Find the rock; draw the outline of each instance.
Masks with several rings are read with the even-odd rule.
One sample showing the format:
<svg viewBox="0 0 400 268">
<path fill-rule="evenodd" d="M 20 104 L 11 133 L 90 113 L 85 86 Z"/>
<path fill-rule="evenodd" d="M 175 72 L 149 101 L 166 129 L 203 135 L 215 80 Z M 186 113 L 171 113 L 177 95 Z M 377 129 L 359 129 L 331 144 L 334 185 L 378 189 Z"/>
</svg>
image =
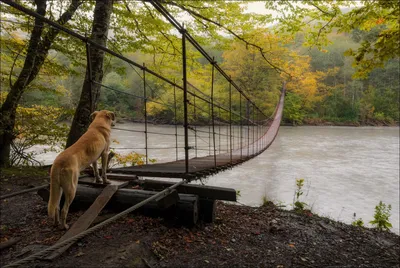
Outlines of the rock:
<svg viewBox="0 0 400 268">
<path fill-rule="evenodd" d="M 233 238 L 232 237 L 231 242 L 235 243 L 237 241 Z"/>
</svg>

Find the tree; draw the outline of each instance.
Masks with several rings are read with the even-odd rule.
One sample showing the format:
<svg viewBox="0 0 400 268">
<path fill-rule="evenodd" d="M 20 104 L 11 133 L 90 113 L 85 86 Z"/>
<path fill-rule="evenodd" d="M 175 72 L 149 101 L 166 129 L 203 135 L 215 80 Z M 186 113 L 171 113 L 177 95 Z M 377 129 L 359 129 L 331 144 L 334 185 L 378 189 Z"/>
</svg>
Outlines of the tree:
<svg viewBox="0 0 400 268">
<path fill-rule="evenodd" d="M 36 18 L 31 32 L 24 64 L 15 82 L 10 85 L 10 90 L 5 100 L 0 109 L 0 167 L 5 167 L 9 165 L 9 161 L 11 145 L 12 142 L 15 137 L 14 129 L 15 123 L 16 112 L 19 101 L 26 88 L 35 78 L 39 72 L 45 60 L 54 41 L 59 33 L 59 30 L 55 28 L 46 28 L 43 21 Z M 70 20 L 77 9 L 82 2 L 78 0 L 72 0 L 70 5 L 66 11 L 61 15 L 57 21 L 59 24 L 64 25 Z M 35 0 L 36 10 L 37 13 L 43 16 L 46 14 L 47 0 Z"/>
<path fill-rule="evenodd" d="M 103 77 L 103 63 L 105 55 L 105 52 L 91 45 L 89 49 L 90 53 L 90 59 L 89 57 L 90 64 L 87 65 L 85 78 L 79 102 L 76 110 L 68 137 L 66 147 L 68 147 L 75 143 L 86 130 L 90 122 L 89 119 L 90 114 L 96 109 L 97 104 L 100 94 L 101 84 Z M 113 0 L 97 0 L 95 6 L 91 36 L 91 40 L 100 45 L 106 46 L 108 33 L 113 6 Z"/>
<path fill-rule="evenodd" d="M 365 78 L 375 67 L 383 67 L 388 60 L 400 57 L 400 31 L 398 18 L 400 15 L 400 1 L 384 0 L 340 1 L 307 0 L 300 3 L 287 0 L 282 0 L 278 2 L 270 1 L 266 3 L 266 8 L 276 10 L 279 15 L 277 19 L 280 22 L 279 29 L 280 34 L 293 34 L 299 32 L 304 32 L 304 44 L 308 46 L 316 46 L 320 49 L 329 43 L 328 34 L 334 31 L 347 33 L 351 33 L 358 30 L 367 32 L 371 30 L 375 30 L 377 34 L 371 35 L 362 41 L 361 45 L 357 50 L 349 49 L 345 54 L 354 57 L 354 66 L 357 70 L 355 77 Z"/>
</svg>

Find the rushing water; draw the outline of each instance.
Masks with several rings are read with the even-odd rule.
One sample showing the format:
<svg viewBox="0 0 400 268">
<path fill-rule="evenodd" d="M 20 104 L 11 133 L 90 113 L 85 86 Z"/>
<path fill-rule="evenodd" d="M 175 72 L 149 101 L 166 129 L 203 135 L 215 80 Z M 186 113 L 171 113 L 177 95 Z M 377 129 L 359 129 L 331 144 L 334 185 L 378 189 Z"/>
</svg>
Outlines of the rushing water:
<svg viewBox="0 0 400 268">
<path fill-rule="evenodd" d="M 380 200 L 392 206 L 392 215 L 390 219 L 393 225 L 393 231 L 399 234 L 399 128 L 377 127 L 306 127 L 281 127 L 276 139 L 270 148 L 255 158 L 231 169 L 220 173 L 207 179 L 207 184 L 234 188 L 240 192 L 239 202 L 253 206 L 260 205 L 264 196 L 269 200 L 282 203 L 289 208 L 293 201 L 295 189 L 296 178 L 305 178 L 302 200 L 312 207 L 312 211 L 318 214 L 349 223 L 353 220 L 354 213 L 366 223 L 373 219 L 374 209 Z M 151 135 L 148 141 L 149 147 L 156 145 L 164 150 L 149 150 L 149 156 L 161 162 L 174 160 L 175 154 L 175 149 L 167 149 L 175 146 L 175 136 L 163 136 Z M 113 130 L 113 137 L 121 143 L 113 146 L 119 148 L 144 148 L 144 135 L 137 132 L 129 132 L 118 130 Z M 175 128 L 170 126 L 151 126 L 149 131 L 175 134 Z M 116 126 L 125 129 L 144 129 L 140 124 L 126 124 Z M 47 163 L 55 158 L 53 154 L 48 154 L 40 158 Z M 199 141 L 205 147 L 208 139 L 204 137 Z M 183 158 L 183 149 L 179 149 L 178 155 Z M 120 152 L 128 152 L 128 149 L 116 149 Z M 179 146 L 183 147 L 183 141 L 179 141 Z M 183 134 L 182 129 L 178 129 L 178 133 Z M 137 150 L 143 154 L 145 150 Z"/>
</svg>

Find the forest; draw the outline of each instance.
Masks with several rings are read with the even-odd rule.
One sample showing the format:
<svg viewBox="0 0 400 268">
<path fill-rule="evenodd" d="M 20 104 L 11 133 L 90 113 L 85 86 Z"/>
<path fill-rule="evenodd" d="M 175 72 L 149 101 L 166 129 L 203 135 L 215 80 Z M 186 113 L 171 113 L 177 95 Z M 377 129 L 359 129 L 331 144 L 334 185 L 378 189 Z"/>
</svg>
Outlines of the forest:
<svg viewBox="0 0 400 268">
<path fill-rule="evenodd" d="M 315 125 L 331 124 L 356 126 L 365 125 L 399 125 L 399 24 L 400 6 L 397 1 L 374 0 L 357 2 L 349 1 L 334 2 L 317 0 L 294 2 L 288 0 L 260 2 L 268 13 L 247 12 L 248 1 L 184 1 L 162 0 L 162 4 L 176 17 L 225 71 L 251 98 L 265 114 L 272 114 L 278 100 L 283 81 L 288 81 L 283 122 L 294 125 L 310 124 Z M 85 43 L 2 2 L 1 7 L 1 71 L 0 166 L 6 166 L 17 162 L 18 154 L 37 144 L 47 144 L 51 150 L 64 143 L 71 144 L 88 125 L 89 108 L 87 90 L 88 73 L 86 47 Z M 180 35 L 152 6 L 149 1 L 58 1 L 37 0 L 17 2 L 28 8 L 140 64 L 178 83 L 182 84 L 182 56 Z M 116 57 L 92 48 L 90 61 L 95 71 L 94 99 L 92 103 L 96 109 L 107 109 L 115 111 L 119 120 L 143 122 L 144 118 L 143 83 L 145 74 L 138 68 Z M 153 76 L 146 75 L 146 93 L 149 99 L 145 107 L 151 123 L 159 124 L 182 123 L 182 93 L 174 94 L 174 88 Z M 207 95 L 211 89 L 211 66 L 197 50 L 188 44 L 188 85 Z M 216 99 L 223 104 L 228 104 L 227 83 L 216 74 L 214 87 Z M 189 115 L 192 123 L 207 124 L 207 103 L 200 104 L 201 110 Z M 232 109 L 239 106 L 239 95 L 232 95 Z M 177 108 L 176 119 L 173 110 L 175 97 Z"/>
</svg>

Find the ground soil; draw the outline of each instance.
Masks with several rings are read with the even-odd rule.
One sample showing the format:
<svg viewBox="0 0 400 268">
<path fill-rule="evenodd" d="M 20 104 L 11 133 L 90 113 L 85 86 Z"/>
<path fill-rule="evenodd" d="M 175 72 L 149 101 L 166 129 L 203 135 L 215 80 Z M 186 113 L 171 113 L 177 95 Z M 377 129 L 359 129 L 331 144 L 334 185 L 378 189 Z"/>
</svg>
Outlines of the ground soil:
<svg viewBox="0 0 400 268">
<path fill-rule="evenodd" d="M 52 262 L 37 261 L 25 266 L 30 267 L 305 267 L 399 267 L 399 236 L 389 232 L 379 232 L 375 230 L 362 228 L 344 224 L 306 212 L 300 213 L 282 210 L 270 203 L 261 207 L 251 207 L 218 202 L 215 223 L 200 223 L 193 227 L 185 227 L 176 222 L 159 218 L 150 218 L 135 214 L 129 215 L 93 234 L 86 237 L 74 245 L 65 253 Z M 0 201 L 1 222 L 0 235 L 1 242 L 16 238 L 22 238 L 18 243 L 0 252 L 0 265 L 4 266 L 55 243 L 65 233 L 47 224 L 47 205 L 37 194 L 33 192 Z M 29 173 L 8 172 L 0 174 L 0 195 L 40 185 L 48 181 L 47 172 Z M 68 221 L 72 224 L 84 211 L 76 211 L 69 214 Z M 98 221 L 110 216 L 109 211 L 98 217 Z"/>
</svg>

